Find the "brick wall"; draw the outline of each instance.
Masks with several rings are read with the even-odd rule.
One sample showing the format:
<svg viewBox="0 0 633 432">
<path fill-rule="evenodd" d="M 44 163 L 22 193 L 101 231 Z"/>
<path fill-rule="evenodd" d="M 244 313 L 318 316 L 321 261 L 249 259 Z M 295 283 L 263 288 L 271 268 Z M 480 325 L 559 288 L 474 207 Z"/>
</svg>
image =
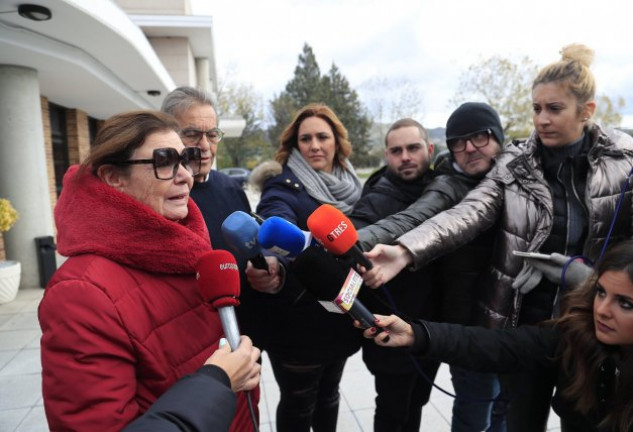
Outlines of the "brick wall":
<svg viewBox="0 0 633 432">
<path fill-rule="evenodd" d="M 44 139 L 46 163 L 48 177 L 49 193 L 51 202 L 52 210 L 54 210 L 57 198 L 56 191 L 55 175 L 53 153 L 51 129 L 50 120 L 48 98 L 41 96 L 41 103 L 42 119 L 44 131 Z"/>
<path fill-rule="evenodd" d="M 71 165 L 80 163 L 87 157 L 90 150 L 90 141 L 88 121 L 88 117 L 86 113 L 80 110 L 74 109 L 67 109 L 66 114 L 67 138 L 69 162 Z"/>
</svg>

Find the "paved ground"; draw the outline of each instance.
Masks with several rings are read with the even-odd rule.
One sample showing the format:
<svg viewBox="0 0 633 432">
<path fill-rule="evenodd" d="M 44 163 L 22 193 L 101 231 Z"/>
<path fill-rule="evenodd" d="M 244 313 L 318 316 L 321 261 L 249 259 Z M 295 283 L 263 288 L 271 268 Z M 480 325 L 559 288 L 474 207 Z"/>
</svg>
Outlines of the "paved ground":
<svg viewBox="0 0 633 432">
<path fill-rule="evenodd" d="M 0 432 L 36 432 L 48 430 L 44 414 L 41 393 L 41 373 L 39 343 L 40 333 L 36 312 L 43 293 L 41 289 L 20 290 L 17 299 L 12 302 L 0 306 Z M 348 360 L 341 384 L 342 399 L 339 417 L 338 432 L 372 432 L 372 419 L 375 393 L 371 376 L 364 366 L 359 353 Z M 450 432 L 450 417 L 452 400 L 447 396 L 434 389 L 430 402 L 424 409 L 421 431 L 438 432 Z M 267 358 L 264 354 L 262 381 L 262 396 L 259 406 L 261 417 L 261 432 L 274 432 L 274 415 L 278 397 L 278 390 Z M 446 389 L 452 391 L 448 369 L 444 364 L 439 371 L 436 383 Z M 557 418 L 551 416 L 549 431 L 560 431 Z"/>
<path fill-rule="evenodd" d="M 18 297 L 14 301 L 0 306 L 0 432 L 36 432 L 48 430 L 43 407 L 41 392 L 41 373 L 39 340 L 41 335 L 37 318 L 37 307 L 44 291 L 39 289 L 19 290 Z M 348 360 L 340 387 L 342 396 L 337 431 L 342 432 L 371 432 L 375 394 L 372 377 L 366 369 L 359 353 Z M 262 380 L 261 384 L 262 396 L 259 404 L 261 432 L 273 432 L 275 428 L 274 421 L 279 392 L 267 358 L 264 353 Z M 434 389 L 429 403 L 424 409 L 421 431 L 436 432 L 450 432 L 450 424 L 452 401 L 450 397 Z M 438 373 L 435 383 L 447 390 L 453 392 L 447 367 L 443 364 Z M 552 412 L 548 431 L 560 431 L 557 417 Z M 254 209 L 258 198 L 257 194 L 247 191 Z"/>
</svg>

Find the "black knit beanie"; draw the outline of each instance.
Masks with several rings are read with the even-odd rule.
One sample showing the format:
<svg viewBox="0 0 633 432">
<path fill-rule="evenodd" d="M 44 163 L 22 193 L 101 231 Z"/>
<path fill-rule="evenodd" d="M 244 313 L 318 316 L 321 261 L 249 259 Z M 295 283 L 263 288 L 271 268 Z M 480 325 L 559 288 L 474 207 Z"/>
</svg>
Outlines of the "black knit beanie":
<svg viewBox="0 0 633 432">
<path fill-rule="evenodd" d="M 475 133 L 490 129 L 492 133 L 501 146 L 504 142 L 504 133 L 498 113 L 492 107 L 485 103 L 467 102 L 458 107 L 450 116 L 446 125 L 446 141 L 449 142 L 456 139 L 471 135 Z"/>
</svg>

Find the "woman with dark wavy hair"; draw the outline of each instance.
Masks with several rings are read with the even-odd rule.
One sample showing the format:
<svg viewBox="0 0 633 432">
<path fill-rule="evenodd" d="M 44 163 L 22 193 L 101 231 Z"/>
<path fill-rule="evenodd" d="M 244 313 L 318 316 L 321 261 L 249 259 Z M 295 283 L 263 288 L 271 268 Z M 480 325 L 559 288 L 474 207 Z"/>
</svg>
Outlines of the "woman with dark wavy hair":
<svg viewBox="0 0 633 432">
<path fill-rule="evenodd" d="M 496 330 L 422 321 L 408 323 L 393 315 L 386 317 L 379 315 L 377 325 L 387 330 L 376 336 L 376 328 L 365 330 L 365 337 L 374 337 L 377 345 L 393 347 L 410 346 L 413 353 L 479 371 L 502 373 L 529 370 L 536 372 L 554 371 L 556 375 L 556 392 L 552 401 L 553 410 L 560 416 L 562 432 L 627 432 L 633 429 L 633 241 L 626 241 L 612 247 L 598 264 L 596 271 L 582 287 L 567 294 L 563 302 L 563 313 L 559 318 L 540 325 Z"/>
</svg>

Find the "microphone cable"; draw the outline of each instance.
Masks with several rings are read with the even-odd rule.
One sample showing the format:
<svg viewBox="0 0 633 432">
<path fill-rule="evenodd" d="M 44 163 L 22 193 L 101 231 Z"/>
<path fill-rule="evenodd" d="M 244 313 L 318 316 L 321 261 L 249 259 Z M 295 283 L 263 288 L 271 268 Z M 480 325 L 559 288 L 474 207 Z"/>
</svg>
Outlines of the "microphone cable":
<svg viewBox="0 0 633 432">
<path fill-rule="evenodd" d="M 450 397 L 469 403 L 493 403 L 497 402 L 505 404 L 510 404 L 510 398 L 501 398 L 501 391 L 498 397 L 492 398 L 466 398 L 452 393 L 438 385 L 422 370 L 418 361 L 414 355 L 410 353 L 407 354 L 417 372 L 426 382 L 439 391 Z M 386 284 L 382 284 L 380 288 L 385 295 L 390 304 L 390 309 L 397 315 L 403 318 L 404 320 L 413 321 L 412 319 L 405 314 L 400 312 Z"/>
<path fill-rule="evenodd" d="M 257 417 L 256 415 L 251 396 L 251 392 L 249 390 L 245 390 L 244 392 L 247 400 L 247 403 L 253 427 L 254 432 L 259 432 Z M 261 379 L 261 374 L 260 377 Z"/>
</svg>

